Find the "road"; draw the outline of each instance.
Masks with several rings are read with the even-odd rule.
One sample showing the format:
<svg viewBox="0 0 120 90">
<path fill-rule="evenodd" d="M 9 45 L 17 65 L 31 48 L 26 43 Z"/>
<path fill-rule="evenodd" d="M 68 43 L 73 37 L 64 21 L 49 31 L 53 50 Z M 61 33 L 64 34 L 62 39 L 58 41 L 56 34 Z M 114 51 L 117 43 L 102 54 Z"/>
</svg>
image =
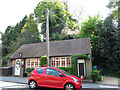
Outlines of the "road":
<svg viewBox="0 0 120 90">
<path fill-rule="evenodd" d="M 10 82 L 0 81 L 0 88 L 28 88 L 28 85 L 26 84 L 16 83 Z"/>
<path fill-rule="evenodd" d="M 13 88 L 17 90 L 25 90 L 23 89 L 28 90 L 32 90 L 30 89 L 29 88 L 27 84 L 17 83 L 10 82 L 0 81 L 0 90 L 1 90 L 2 87 L 2 90 L 13 90 Z M 118 89 L 118 86 L 105 85 L 93 84 L 83 84 L 83 89 L 80 90 L 119 90 L 120 90 L 120 89 Z M 57 89 L 43 88 L 42 88 L 37 88 L 40 90 L 59 90 Z"/>
</svg>

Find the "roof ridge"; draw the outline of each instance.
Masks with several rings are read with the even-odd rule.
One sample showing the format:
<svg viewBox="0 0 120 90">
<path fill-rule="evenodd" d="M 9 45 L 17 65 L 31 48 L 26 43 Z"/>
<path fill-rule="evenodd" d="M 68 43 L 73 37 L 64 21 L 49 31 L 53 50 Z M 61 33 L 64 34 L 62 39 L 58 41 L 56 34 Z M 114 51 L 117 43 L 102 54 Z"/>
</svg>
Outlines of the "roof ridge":
<svg viewBox="0 0 120 90">
<path fill-rule="evenodd" d="M 34 43 L 26 44 L 22 44 L 22 46 L 26 45 L 30 45 L 39 44 L 47 43 L 45 42 L 42 42 L 38 43 Z"/>
<path fill-rule="evenodd" d="M 60 42 L 69 41 L 78 40 L 85 39 L 89 39 L 87 38 L 79 38 L 77 39 L 73 39 L 63 40 L 51 41 L 49 42 Z M 39 43 L 34 43 L 28 44 L 24 44 L 21 46 L 28 45 L 34 45 L 37 44 L 35 45 L 39 44 L 43 44 L 47 42 L 41 42 Z"/>
</svg>

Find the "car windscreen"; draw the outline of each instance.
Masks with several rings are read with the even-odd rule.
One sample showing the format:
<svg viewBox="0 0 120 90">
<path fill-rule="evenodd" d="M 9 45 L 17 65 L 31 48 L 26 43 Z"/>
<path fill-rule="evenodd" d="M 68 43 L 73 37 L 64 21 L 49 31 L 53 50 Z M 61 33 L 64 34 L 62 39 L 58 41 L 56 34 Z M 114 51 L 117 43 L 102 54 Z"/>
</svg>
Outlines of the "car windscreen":
<svg viewBox="0 0 120 90">
<path fill-rule="evenodd" d="M 70 74 L 65 71 L 61 69 L 58 69 L 67 75 L 72 75 Z"/>
</svg>

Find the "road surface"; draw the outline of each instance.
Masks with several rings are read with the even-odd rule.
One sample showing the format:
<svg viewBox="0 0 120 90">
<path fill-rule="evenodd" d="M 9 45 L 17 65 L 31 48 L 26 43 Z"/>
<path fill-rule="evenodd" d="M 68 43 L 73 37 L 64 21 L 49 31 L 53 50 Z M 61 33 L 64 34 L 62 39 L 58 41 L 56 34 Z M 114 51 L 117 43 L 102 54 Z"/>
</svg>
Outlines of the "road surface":
<svg viewBox="0 0 120 90">
<path fill-rule="evenodd" d="M 3 90 L 13 90 L 14 87 L 14 90 L 32 90 L 28 88 L 30 87 L 26 84 L 18 83 L 9 82 L 1 81 L 0 82 L 0 90 L 2 89 Z M 88 84 L 84 83 L 83 85 L 83 89 L 80 90 L 119 90 L 120 90 L 120 89 L 118 89 L 118 86 L 113 85 L 115 86 L 107 85 L 93 84 L 88 83 L 90 84 Z M 58 90 L 60 89 L 56 89 L 44 88 L 37 88 L 40 90 Z"/>
</svg>

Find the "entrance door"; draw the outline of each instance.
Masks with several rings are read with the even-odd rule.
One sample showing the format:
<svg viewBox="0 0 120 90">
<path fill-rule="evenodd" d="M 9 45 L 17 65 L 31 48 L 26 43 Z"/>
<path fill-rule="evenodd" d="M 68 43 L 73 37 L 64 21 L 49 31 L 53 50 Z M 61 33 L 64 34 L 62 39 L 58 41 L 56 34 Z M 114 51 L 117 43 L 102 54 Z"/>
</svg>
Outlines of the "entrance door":
<svg viewBox="0 0 120 90">
<path fill-rule="evenodd" d="M 79 74 L 80 76 L 84 76 L 84 63 L 79 63 Z"/>
<path fill-rule="evenodd" d="M 20 71 L 21 61 L 22 60 L 18 59 L 16 60 L 15 61 L 15 75 L 20 76 Z"/>
<path fill-rule="evenodd" d="M 78 65 L 77 63 L 78 67 L 77 65 L 78 72 L 78 76 L 86 76 L 85 65 L 85 60 L 84 59 L 80 59 L 79 61 L 78 59 Z"/>
</svg>

